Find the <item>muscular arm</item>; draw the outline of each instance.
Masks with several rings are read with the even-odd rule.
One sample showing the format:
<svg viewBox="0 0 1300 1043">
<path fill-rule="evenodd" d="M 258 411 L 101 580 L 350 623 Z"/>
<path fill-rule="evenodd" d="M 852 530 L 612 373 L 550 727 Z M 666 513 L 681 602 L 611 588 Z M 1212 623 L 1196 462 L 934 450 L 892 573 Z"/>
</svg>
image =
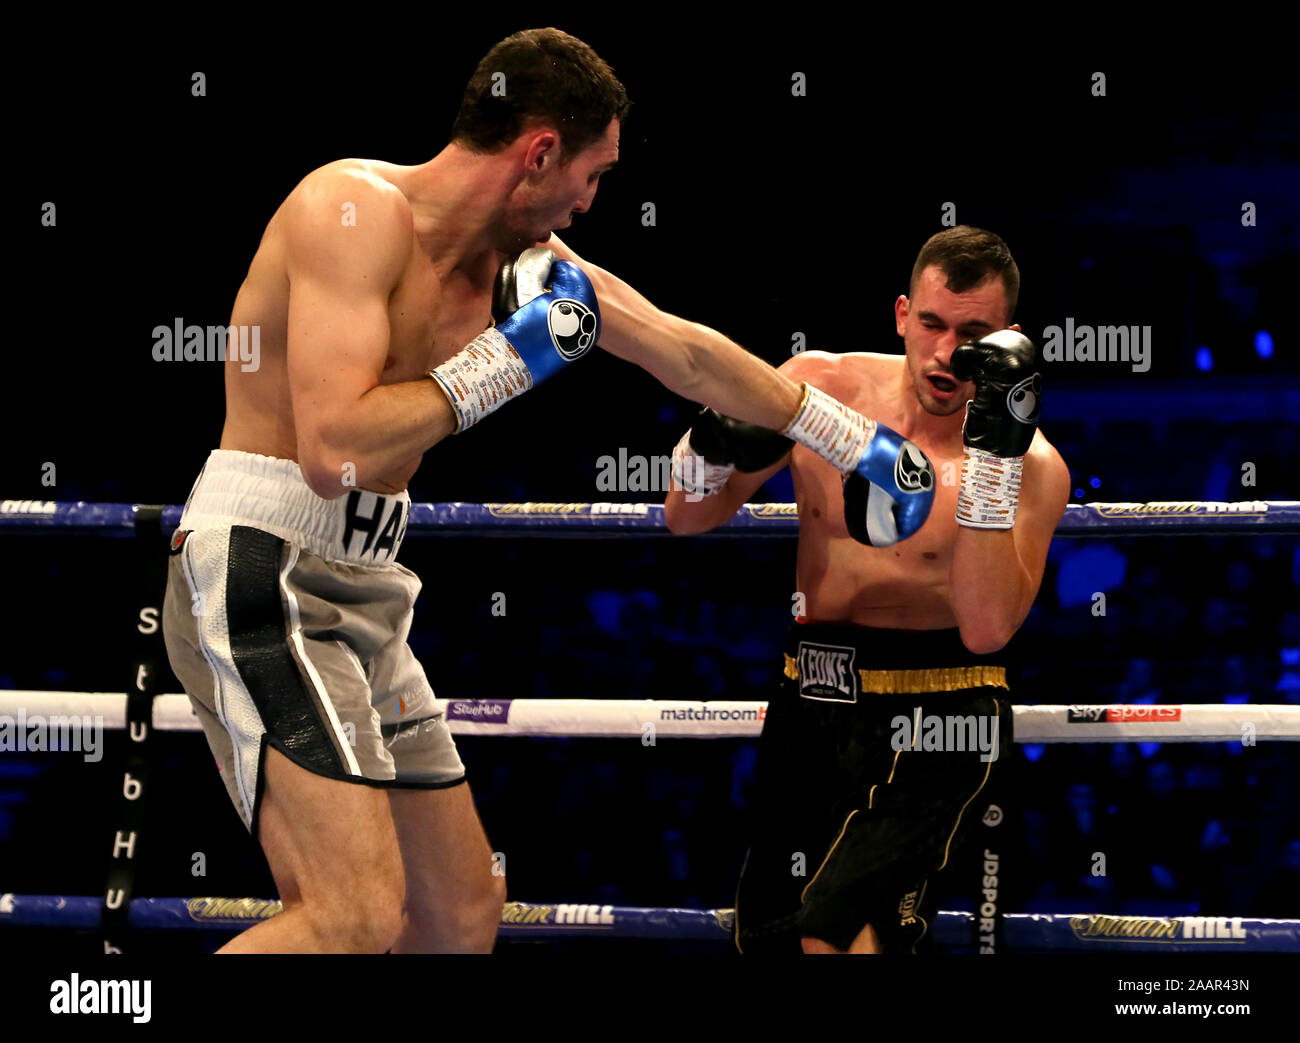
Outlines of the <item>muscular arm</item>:
<svg viewBox="0 0 1300 1043">
<path fill-rule="evenodd" d="M 682 535 L 706 532 L 726 522 L 772 477 L 790 463 L 791 454 L 787 452 L 783 458 L 764 470 L 750 473 L 735 471 L 718 493 L 695 500 L 688 500 L 684 491 L 674 482 L 665 501 L 665 521 L 671 532 Z M 809 352 L 793 357 L 781 366 L 777 373 L 795 383 L 806 381 L 816 386 L 824 384 L 834 364 L 833 357 L 821 352 Z"/>
<path fill-rule="evenodd" d="M 412 232 L 408 205 L 396 190 L 358 172 L 334 172 L 305 187 L 290 205 L 287 255 L 290 286 L 288 332 L 288 374 L 298 446 L 298 461 L 308 483 L 319 496 L 333 499 L 355 486 L 382 490 L 384 478 L 453 432 L 456 423 L 446 399 L 431 379 L 380 386 L 389 347 L 388 301 L 409 256 Z M 340 218 L 344 202 L 356 205 L 356 226 L 344 226 Z"/>
<path fill-rule="evenodd" d="M 697 502 L 688 501 L 683 490 L 673 481 L 665 501 L 665 521 L 672 534 L 687 535 L 707 532 L 729 520 L 765 482 L 789 464 L 789 453 L 783 459 L 765 470 L 751 473 L 735 472 L 720 491 Z"/>
<path fill-rule="evenodd" d="M 1039 434 L 1025 460 L 1021 496 L 1015 526 L 1009 530 L 983 530 L 959 525 L 950 572 L 951 601 L 964 644 L 973 652 L 984 655 L 1002 648 L 1025 620 L 1042 581 L 1048 547 L 1069 497 L 1069 472 L 1060 456 Z"/>
<path fill-rule="evenodd" d="M 802 399 L 802 388 L 715 330 L 662 311 L 631 287 L 607 271 L 583 260 L 553 235 L 544 245 L 560 257 L 578 263 L 592 282 L 600 304 L 602 329 L 599 346 L 620 358 L 642 367 L 673 392 L 736 418 L 780 431 L 793 419 Z"/>
</svg>

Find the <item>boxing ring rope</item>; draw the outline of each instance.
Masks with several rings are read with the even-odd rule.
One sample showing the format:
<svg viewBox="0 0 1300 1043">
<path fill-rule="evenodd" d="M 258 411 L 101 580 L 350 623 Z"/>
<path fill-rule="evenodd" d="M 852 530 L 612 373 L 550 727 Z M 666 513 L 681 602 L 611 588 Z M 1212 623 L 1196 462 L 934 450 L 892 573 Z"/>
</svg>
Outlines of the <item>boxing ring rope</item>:
<svg viewBox="0 0 1300 1043">
<path fill-rule="evenodd" d="M 475 503 L 411 503 L 406 535 L 411 536 L 578 536 L 671 535 L 664 521 L 662 504 L 575 502 Z M 1171 501 L 1144 503 L 1090 503 L 1069 505 L 1054 534 L 1058 537 L 1261 533 L 1300 533 L 1300 501 Z M 92 532 L 101 536 L 132 536 L 139 505 L 105 503 L 0 500 L 0 532 Z M 790 503 L 745 504 L 735 517 L 704 536 L 788 536 L 798 533 L 797 505 Z M 162 526 L 167 530 L 179 524 L 182 507 L 173 505 L 162 508 Z"/>
<path fill-rule="evenodd" d="M 502 737 L 607 738 L 643 738 L 650 723 L 659 737 L 733 739 L 759 737 L 766 714 L 767 701 L 707 701 L 572 699 L 522 699 L 435 700 L 453 734 Z M 1300 707 L 1268 704 L 1115 704 L 1058 706 L 1034 705 L 1013 707 L 1015 743 L 1239 741 L 1244 737 L 1300 742 Z M 31 707 L 39 704 L 43 725 L 64 718 L 98 721 L 104 729 L 119 730 L 126 726 L 126 693 L 90 693 L 0 689 L 0 716 L 14 717 L 17 734 L 32 720 Z M 186 694 L 165 694 L 154 698 L 153 725 L 158 731 L 202 731 Z"/>
<path fill-rule="evenodd" d="M 1113 916 L 1069 914 L 1004 914 L 1006 943 L 1011 947 L 1053 951 L 1240 952 L 1300 952 L 1300 920 L 1186 916 L 1176 917 Z M 690 909 L 509 902 L 504 909 L 499 935 L 509 938 L 542 940 L 564 937 L 728 941 L 732 931 L 734 909 Z M 283 911 L 279 901 L 198 897 L 137 899 L 130 904 L 130 926 L 145 929 L 242 930 Z M 91 929 L 100 925 L 102 898 L 0 894 L 0 924 Z M 975 945 L 977 934 L 974 913 L 939 911 L 932 925 L 936 943 L 948 946 Z"/>
<path fill-rule="evenodd" d="M 439 700 L 454 735 L 641 738 L 650 722 L 659 736 L 687 738 L 754 738 L 761 733 L 767 702 L 549 699 Z M 1258 704 L 1125 704 L 1094 706 L 1015 706 L 1016 742 L 1185 742 L 1257 739 L 1300 741 L 1300 707 Z M 1300 952 L 1300 920 L 1184 916 L 1176 917 L 1039 914 L 1002 914 L 1007 946 L 1052 951 Z M 667 535 L 662 506 L 649 504 L 531 503 L 517 504 L 411 504 L 408 536 L 465 535 L 587 538 Z M 1173 502 L 1070 504 L 1055 533 L 1060 537 L 1300 533 L 1300 501 Z M 502 937 L 552 938 L 566 936 L 718 940 L 730 938 L 733 911 L 510 902 L 503 910 Z M 133 536 L 138 505 L 5 500 L 0 503 L 0 532 Z M 133 899 L 128 918 L 132 927 L 240 930 L 281 911 L 279 901 L 202 897 Z M 100 728 L 122 729 L 126 721 L 126 694 L 0 690 L 0 715 L 22 725 L 90 718 Z M 103 898 L 4 894 L 0 896 L 0 925 L 93 928 L 102 921 Z M 737 516 L 714 533 L 725 536 L 789 536 L 798 532 L 795 504 L 746 504 Z M 201 731 L 185 695 L 160 695 L 152 701 L 154 728 L 171 731 Z M 937 943 L 972 946 L 977 938 L 975 913 L 940 911 L 933 925 Z M 164 531 L 179 524 L 180 506 L 162 508 Z"/>
</svg>

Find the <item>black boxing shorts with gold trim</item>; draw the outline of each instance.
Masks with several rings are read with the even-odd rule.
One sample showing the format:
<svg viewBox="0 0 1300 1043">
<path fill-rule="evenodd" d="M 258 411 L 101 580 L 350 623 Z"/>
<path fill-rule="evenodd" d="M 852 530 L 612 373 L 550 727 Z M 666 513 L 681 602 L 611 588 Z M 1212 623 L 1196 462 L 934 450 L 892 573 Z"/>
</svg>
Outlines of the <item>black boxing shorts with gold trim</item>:
<svg viewBox="0 0 1300 1043">
<path fill-rule="evenodd" d="M 958 630 L 907 631 L 824 624 L 795 624 L 787 637 L 781 687 L 769 705 L 759 748 L 749 847 L 736 896 L 735 941 L 742 954 L 798 954 L 803 937 L 817 938 L 845 951 L 867 923 L 873 926 L 885 953 L 926 952 L 934 910 L 928 887 L 934 875 L 948 866 L 968 831 L 977 795 L 986 787 L 1013 740 L 1011 701 L 1001 654 L 978 656 L 964 648 Z"/>
</svg>

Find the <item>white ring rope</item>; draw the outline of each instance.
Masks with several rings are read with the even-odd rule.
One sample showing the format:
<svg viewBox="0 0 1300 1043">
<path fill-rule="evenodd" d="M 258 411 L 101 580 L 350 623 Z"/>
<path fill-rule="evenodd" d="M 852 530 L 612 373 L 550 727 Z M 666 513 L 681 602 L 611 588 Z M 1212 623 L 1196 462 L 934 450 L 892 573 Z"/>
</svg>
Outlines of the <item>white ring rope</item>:
<svg viewBox="0 0 1300 1043">
<path fill-rule="evenodd" d="M 656 737 L 693 738 L 757 738 L 761 732 L 767 706 L 765 701 L 695 701 L 560 699 L 487 699 L 479 700 L 437 700 L 437 708 L 446 715 L 453 735 L 641 738 L 652 731 Z M 1014 706 L 1015 741 L 1019 743 L 1080 742 L 1170 742 L 1300 740 L 1300 707 L 1264 704 L 1105 704 Z M 60 692 L 29 690 L 0 690 L 0 741 L 7 728 L 48 727 L 56 731 L 62 719 L 82 727 L 100 717 L 102 729 L 119 730 L 125 726 L 126 695 L 119 693 Z M 153 706 L 154 728 L 161 731 L 201 731 L 186 695 L 169 694 L 156 697 Z M 934 706 L 934 696 L 924 696 L 928 706 Z"/>
</svg>

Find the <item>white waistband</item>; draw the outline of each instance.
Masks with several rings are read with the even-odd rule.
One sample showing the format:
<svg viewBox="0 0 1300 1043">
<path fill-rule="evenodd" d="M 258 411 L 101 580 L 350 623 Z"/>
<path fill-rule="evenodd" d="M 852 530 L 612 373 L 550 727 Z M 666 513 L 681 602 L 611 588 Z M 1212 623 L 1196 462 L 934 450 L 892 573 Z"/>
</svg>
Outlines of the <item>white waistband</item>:
<svg viewBox="0 0 1300 1043">
<path fill-rule="evenodd" d="M 306 483 L 297 462 L 238 451 L 213 450 L 186 503 L 179 528 L 193 530 L 237 524 L 253 527 L 279 536 L 329 560 L 362 565 L 385 565 L 394 561 L 406 530 L 410 503 L 409 492 L 388 495 L 357 489 L 329 501 L 319 496 Z"/>
</svg>

